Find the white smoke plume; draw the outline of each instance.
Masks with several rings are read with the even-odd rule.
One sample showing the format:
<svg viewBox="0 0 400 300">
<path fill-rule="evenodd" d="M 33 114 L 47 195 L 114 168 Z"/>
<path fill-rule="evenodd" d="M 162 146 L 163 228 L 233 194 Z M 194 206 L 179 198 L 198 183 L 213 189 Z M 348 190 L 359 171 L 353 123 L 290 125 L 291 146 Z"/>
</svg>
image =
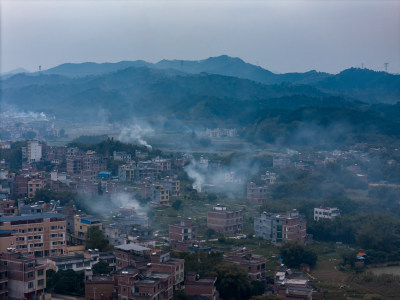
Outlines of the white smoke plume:
<svg viewBox="0 0 400 300">
<path fill-rule="evenodd" d="M 122 128 L 119 136 L 118 139 L 123 142 L 130 143 L 135 142 L 140 144 L 141 145 L 146 147 L 150 150 L 152 150 L 152 145 L 148 144 L 144 137 L 150 135 L 152 135 L 154 131 L 152 128 L 148 127 L 143 127 L 137 124 L 135 124 L 128 127 L 126 127 Z"/>
</svg>

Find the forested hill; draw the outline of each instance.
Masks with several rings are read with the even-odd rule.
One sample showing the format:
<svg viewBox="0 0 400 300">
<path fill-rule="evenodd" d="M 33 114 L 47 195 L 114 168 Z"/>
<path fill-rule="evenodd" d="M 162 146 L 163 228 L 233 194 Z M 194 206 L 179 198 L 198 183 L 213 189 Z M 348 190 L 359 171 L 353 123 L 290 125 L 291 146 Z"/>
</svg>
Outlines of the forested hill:
<svg viewBox="0 0 400 300">
<path fill-rule="evenodd" d="M 82 63 L 78 64 L 68 63 L 43 71 L 43 74 L 63 75 L 64 76 L 75 77 L 96 76 L 132 67 L 138 68 L 143 67 L 168 71 L 175 70 L 175 72 L 190 74 L 197 74 L 204 73 L 235 77 L 254 81 L 265 84 L 277 84 L 286 83 L 311 85 L 328 91 L 341 93 L 364 102 L 375 103 L 395 103 L 400 100 L 400 75 L 394 75 L 384 72 L 377 72 L 366 69 L 349 68 L 336 75 L 320 72 L 313 70 L 302 73 L 294 73 L 276 74 L 259 66 L 245 62 L 239 58 L 235 58 L 224 55 L 216 57 L 212 57 L 202 60 L 195 61 L 179 60 L 163 60 L 154 64 L 140 60 L 134 61 L 123 61 L 116 63 Z"/>
<path fill-rule="evenodd" d="M 349 69 L 335 75 L 312 71 L 307 73 L 276 74 L 238 59 L 225 56 L 221 56 L 200 61 L 163 61 L 153 64 L 142 61 L 101 64 L 88 63 L 80 64 L 65 64 L 38 74 L 20 74 L 1 80 L 1 104 L 3 109 L 11 106 L 15 109 L 27 111 L 43 112 L 74 122 L 96 121 L 100 116 L 108 122 L 129 122 L 138 117 L 153 122 L 162 118 L 164 123 L 172 120 L 180 125 L 185 124 L 191 128 L 200 128 L 213 126 L 242 128 L 241 134 L 251 139 L 274 140 L 284 137 L 289 141 L 298 141 L 297 136 L 307 128 L 319 128 L 312 131 L 319 135 L 329 135 L 333 127 L 337 137 L 346 132 L 351 136 L 362 140 L 367 136 L 376 139 L 382 136 L 399 137 L 400 125 L 399 103 L 400 97 L 400 76 L 363 69 Z M 346 128 L 341 131 L 336 128 Z"/>
</svg>

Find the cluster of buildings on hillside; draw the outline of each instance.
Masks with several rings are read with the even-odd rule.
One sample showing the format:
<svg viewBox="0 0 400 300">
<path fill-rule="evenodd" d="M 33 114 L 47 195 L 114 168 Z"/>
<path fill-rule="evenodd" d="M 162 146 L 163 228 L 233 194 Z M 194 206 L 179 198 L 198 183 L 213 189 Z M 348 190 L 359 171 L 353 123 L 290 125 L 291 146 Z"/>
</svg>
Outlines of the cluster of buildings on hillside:
<svg viewBox="0 0 400 300">
<path fill-rule="evenodd" d="M 72 206 L 62 206 L 59 201 L 52 200 L 48 203 L 41 201 L 33 203 L 35 196 L 40 189 L 80 192 L 91 195 L 106 194 L 111 198 L 118 192 L 130 193 L 147 200 L 154 206 L 169 206 L 171 198 L 183 199 L 179 180 L 176 175 L 192 158 L 186 155 L 174 158 L 149 158 L 147 154 L 136 151 L 135 155 L 114 151 L 109 158 L 91 151 L 83 151 L 77 148 L 55 147 L 31 140 L 22 151 L 23 165 L 20 171 L 11 170 L 5 161 L 0 162 L 0 279 L 0 299 L 32 299 L 44 295 L 46 281 L 42 271 L 47 269 L 85 271 L 86 299 L 132 299 L 136 300 L 171 299 L 178 290 L 195 299 L 215 299 L 218 295 L 215 286 L 217 278 L 201 278 L 196 274 L 187 273 L 184 277 L 184 260 L 172 258 L 169 253 L 156 250 L 155 234 L 149 225 L 149 218 L 146 212 L 127 207 L 121 207 L 114 212 L 113 221 L 103 225 L 101 217 L 86 215 Z M 292 241 L 307 243 L 312 239 L 306 232 L 306 218 L 295 210 L 279 213 L 264 213 L 254 218 L 254 235 L 268 240 L 277 245 Z M 182 219 L 178 223 L 169 225 L 168 245 L 175 251 L 196 252 L 211 252 L 211 248 L 199 239 L 198 227 L 192 219 Z M 244 211 L 216 204 L 207 214 L 207 229 L 223 235 L 231 235 L 243 233 Z M 225 253 L 223 261 L 241 266 L 252 280 L 266 280 L 266 259 L 245 248 L 237 248 Z M 261 175 L 259 186 L 251 181 L 247 186 L 247 200 L 253 204 L 267 203 L 268 189 L 278 180 L 275 172 L 268 171 Z M 295 279 L 289 270 L 279 277 L 276 293 L 290 299 L 289 295 L 309 295 L 309 283 Z M 88 231 L 92 228 L 100 229 L 114 247 L 115 251 L 101 252 L 97 249 L 84 250 Z M 331 219 L 341 216 L 338 208 L 314 208 L 314 220 Z M 105 262 L 113 269 L 112 275 L 94 275 L 90 269 L 100 261 Z M 199 163 L 201 168 L 209 170 L 220 170 L 220 162 L 201 157 Z M 111 159 L 119 164 L 118 176 L 112 176 L 107 169 L 107 162 Z M 224 179 L 235 185 L 243 180 L 231 171 Z M 19 270 L 17 266 L 25 267 L 29 275 L 19 277 L 14 275 Z M 52 166 L 45 172 L 40 164 Z M 2 260 L 14 263 L 1 264 Z M 134 184 L 135 190 L 127 188 Z"/>
<path fill-rule="evenodd" d="M 230 137 L 234 137 L 238 136 L 237 130 L 234 128 L 230 129 L 224 128 L 219 128 L 211 129 L 207 128 L 205 132 L 206 137 L 215 138 Z"/>
<path fill-rule="evenodd" d="M 59 130 L 55 129 L 55 125 L 51 117 L 46 116 L 44 113 L 25 113 L 9 112 L 4 111 L 0 113 L 0 126 L 3 130 L 2 129 L 1 139 L 8 140 L 18 141 L 19 140 L 25 140 L 33 137 L 41 140 L 52 139 L 56 138 L 60 136 Z M 10 145 L 10 142 L 1 142 L 0 144 L 5 145 Z"/>
</svg>

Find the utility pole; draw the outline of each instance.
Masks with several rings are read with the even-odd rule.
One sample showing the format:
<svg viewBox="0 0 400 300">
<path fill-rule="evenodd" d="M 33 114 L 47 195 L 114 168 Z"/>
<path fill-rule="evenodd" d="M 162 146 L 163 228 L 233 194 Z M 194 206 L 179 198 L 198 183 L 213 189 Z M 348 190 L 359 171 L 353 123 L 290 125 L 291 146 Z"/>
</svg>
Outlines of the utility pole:
<svg viewBox="0 0 400 300">
<path fill-rule="evenodd" d="M 96 300 L 96 289 L 98 288 L 94 287 L 93 286 L 94 296 L 94 300 Z"/>
<path fill-rule="evenodd" d="M 389 63 L 385 62 L 387 63 L 384 63 L 385 71 L 386 72 L 387 72 L 388 66 Z"/>
</svg>

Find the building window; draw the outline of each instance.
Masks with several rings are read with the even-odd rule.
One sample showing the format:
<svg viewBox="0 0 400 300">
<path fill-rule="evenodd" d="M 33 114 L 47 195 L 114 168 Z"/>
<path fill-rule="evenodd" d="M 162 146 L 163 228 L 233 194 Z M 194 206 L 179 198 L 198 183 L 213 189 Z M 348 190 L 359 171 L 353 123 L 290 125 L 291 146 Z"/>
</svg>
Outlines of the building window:
<svg viewBox="0 0 400 300">
<path fill-rule="evenodd" d="M 32 289 L 34 285 L 33 282 L 29 282 L 28 284 L 28 288 L 31 289 Z"/>
</svg>

